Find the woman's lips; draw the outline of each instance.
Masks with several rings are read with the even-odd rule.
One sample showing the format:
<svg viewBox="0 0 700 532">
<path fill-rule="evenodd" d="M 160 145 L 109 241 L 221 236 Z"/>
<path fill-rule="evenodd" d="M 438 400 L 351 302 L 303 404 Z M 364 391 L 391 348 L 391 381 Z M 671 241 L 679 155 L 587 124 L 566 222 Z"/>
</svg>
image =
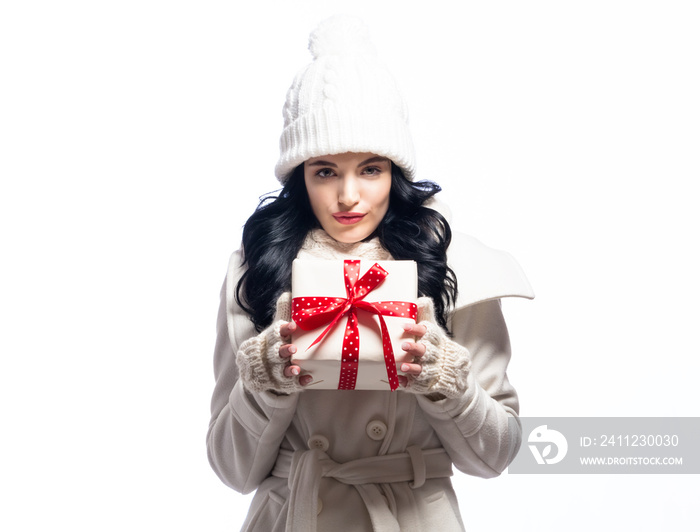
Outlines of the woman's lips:
<svg viewBox="0 0 700 532">
<path fill-rule="evenodd" d="M 347 212 L 339 212 L 332 215 L 339 223 L 346 225 L 351 225 L 360 222 L 364 217 L 367 213 Z"/>
</svg>

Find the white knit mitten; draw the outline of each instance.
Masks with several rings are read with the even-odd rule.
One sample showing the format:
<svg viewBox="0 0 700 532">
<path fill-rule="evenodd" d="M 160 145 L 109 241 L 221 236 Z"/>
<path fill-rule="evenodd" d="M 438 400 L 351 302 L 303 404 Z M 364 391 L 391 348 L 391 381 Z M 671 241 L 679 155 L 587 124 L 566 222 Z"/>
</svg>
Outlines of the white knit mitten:
<svg viewBox="0 0 700 532">
<path fill-rule="evenodd" d="M 426 327 L 427 331 L 417 342 L 426 346 L 426 353 L 421 357 L 416 357 L 415 363 L 420 364 L 422 368 L 419 376 L 406 375 L 407 379 L 406 391 L 413 393 L 426 395 L 431 394 L 439 394 L 446 397 L 456 398 L 462 396 L 466 392 L 471 362 L 471 358 L 467 349 L 449 338 L 445 332 L 438 324 L 435 318 L 434 304 L 431 298 L 421 296 L 418 300 L 418 323 Z"/>
<path fill-rule="evenodd" d="M 284 368 L 289 365 L 289 360 L 280 357 L 279 350 L 283 344 L 289 343 L 290 339 L 281 337 L 280 329 L 283 324 L 291 320 L 291 292 L 284 292 L 278 300 L 275 317 L 272 324 L 259 334 L 243 342 L 238 351 L 236 358 L 241 380 L 248 390 L 259 392 L 270 390 L 279 393 L 291 393 L 303 390 L 297 377 L 288 377 L 284 375 Z"/>
</svg>

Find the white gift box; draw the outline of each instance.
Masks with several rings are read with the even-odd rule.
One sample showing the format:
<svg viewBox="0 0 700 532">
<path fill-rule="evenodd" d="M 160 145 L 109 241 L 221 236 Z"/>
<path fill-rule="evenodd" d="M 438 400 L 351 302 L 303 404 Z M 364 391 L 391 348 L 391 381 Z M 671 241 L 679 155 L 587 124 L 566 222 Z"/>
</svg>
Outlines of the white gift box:
<svg viewBox="0 0 700 532">
<path fill-rule="evenodd" d="M 338 389 L 341 370 L 341 357 L 348 315 L 343 315 L 321 341 L 309 348 L 326 328 L 328 324 L 306 331 L 298 327 L 291 341 L 297 348 L 297 352 L 293 357 L 293 362 L 302 368 L 302 374 L 310 374 L 313 378 L 310 389 Z M 299 303 L 301 297 L 310 301 L 317 297 L 320 305 L 322 298 L 347 298 L 344 260 L 317 260 L 295 259 L 292 268 L 292 292 L 293 302 Z M 354 389 L 377 390 L 390 390 L 384 356 L 383 341 L 379 317 L 374 313 L 358 308 L 356 312 L 359 332 L 359 361 Z M 386 278 L 361 300 L 371 303 L 397 301 L 415 304 L 417 299 L 417 269 L 415 261 L 382 261 L 360 260 L 359 280 L 376 263 L 389 273 Z M 384 320 L 388 330 L 398 372 L 401 362 L 412 362 L 412 358 L 401 349 L 402 342 L 415 339 L 403 330 L 404 323 L 416 323 L 411 317 L 384 315 Z"/>
</svg>

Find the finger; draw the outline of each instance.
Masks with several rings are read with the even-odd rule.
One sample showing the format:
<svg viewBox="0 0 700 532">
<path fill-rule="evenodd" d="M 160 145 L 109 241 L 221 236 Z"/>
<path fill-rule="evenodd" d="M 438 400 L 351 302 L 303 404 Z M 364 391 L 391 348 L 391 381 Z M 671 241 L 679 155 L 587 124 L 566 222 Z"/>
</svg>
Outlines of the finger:
<svg viewBox="0 0 700 532">
<path fill-rule="evenodd" d="M 284 375 L 287 377 L 294 377 L 298 376 L 301 372 L 301 368 L 299 366 L 295 365 L 291 365 L 284 368 Z"/>
<path fill-rule="evenodd" d="M 408 354 L 415 357 L 421 357 L 425 354 L 426 350 L 426 346 L 423 344 L 410 341 L 402 342 L 402 349 Z"/>
<path fill-rule="evenodd" d="M 406 332 L 417 337 L 421 337 L 426 334 L 427 330 L 426 326 L 421 324 L 407 323 L 403 327 L 405 332 Z"/>
<path fill-rule="evenodd" d="M 297 352 L 297 347 L 293 344 L 285 344 L 281 346 L 279 350 L 279 354 L 281 358 L 288 358 L 290 357 Z"/>
<path fill-rule="evenodd" d="M 404 388 L 407 387 L 408 381 L 407 377 L 406 377 L 402 375 L 398 375 L 398 376 L 399 385 Z"/>
<path fill-rule="evenodd" d="M 295 332 L 297 328 L 297 325 L 293 322 L 288 322 L 283 324 L 282 324 L 280 328 L 280 336 L 284 337 L 288 337 L 289 336 Z"/>
<path fill-rule="evenodd" d="M 411 375 L 416 376 L 420 375 L 422 368 L 423 367 L 419 364 L 403 363 L 401 366 L 401 371 L 406 374 L 410 374 Z"/>
<path fill-rule="evenodd" d="M 306 374 L 308 375 L 303 375 L 299 378 L 299 382 L 301 386 L 306 386 L 310 384 L 313 380 L 313 376 Z"/>
</svg>

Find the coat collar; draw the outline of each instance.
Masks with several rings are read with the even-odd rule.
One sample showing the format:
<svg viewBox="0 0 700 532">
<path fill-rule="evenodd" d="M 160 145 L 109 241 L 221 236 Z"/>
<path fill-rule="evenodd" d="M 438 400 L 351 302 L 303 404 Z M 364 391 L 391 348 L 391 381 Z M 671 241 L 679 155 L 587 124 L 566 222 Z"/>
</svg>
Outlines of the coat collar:
<svg viewBox="0 0 700 532">
<path fill-rule="evenodd" d="M 447 252 L 448 264 L 454 272 L 458 280 L 458 296 L 455 306 L 455 310 L 484 301 L 506 297 L 520 297 L 534 299 L 534 292 L 522 269 L 515 259 L 509 253 L 488 247 L 475 238 L 459 232 L 452 232 L 452 241 Z"/>
</svg>

